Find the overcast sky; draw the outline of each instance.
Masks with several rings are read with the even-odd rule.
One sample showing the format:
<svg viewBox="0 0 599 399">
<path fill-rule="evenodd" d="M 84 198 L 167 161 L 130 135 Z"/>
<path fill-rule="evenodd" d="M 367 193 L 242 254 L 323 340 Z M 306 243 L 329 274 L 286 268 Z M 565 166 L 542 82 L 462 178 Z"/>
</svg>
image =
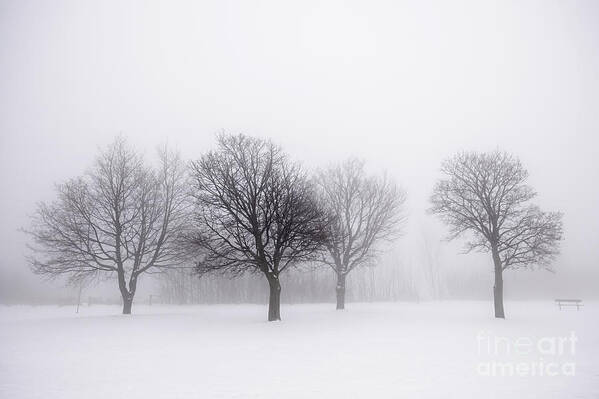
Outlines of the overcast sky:
<svg viewBox="0 0 599 399">
<path fill-rule="evenodd" d="M 53 184 L 85 172 L 97 150 L 121 133 L 152 158 L 155 145 L 166 142 L 181 150 L 185 158 L 195 158 L 214 145 L 214 134 L 221 129 L 271 138 L 310 168 L 355 155 L 365 158 L 374 171 L 385 169 L 408 191 L 411 241 L 422 224 L 436 224 L 423 213 L 442 160 L 458 150 L 507 150 L 519 156 L 530 172 L 530 182 L 539 194 L 537 201 L 545 210 L 563 210 L 566 240 L 556 266 L 558 273 L 597 279 L 599 266 L 599 1 L 473 1 L 469 2 L 375 1 L 224 1 L 167 2 L 131 1 L 1 1 L 0 6 L 0 221 L 0 274 L 4 287 L 17 279 L 31 279 L 24 260 L 26 238 L 16 229 L 26 226 L 37 201 L 52 199 Z"/>
</svg>

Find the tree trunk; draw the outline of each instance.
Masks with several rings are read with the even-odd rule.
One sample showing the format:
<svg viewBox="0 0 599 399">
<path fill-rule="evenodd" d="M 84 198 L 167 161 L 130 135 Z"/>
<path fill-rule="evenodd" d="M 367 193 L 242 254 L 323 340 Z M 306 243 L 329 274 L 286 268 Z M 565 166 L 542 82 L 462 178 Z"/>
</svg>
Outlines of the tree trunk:
<svg viewBox="0 0 599 399">
<path fill-rule="evenodd" d="M 339 310 L 343 310 L 345 306 L 346 279 L 346 275 L 342 273 L 337 273 L 337 277 L 336 294 L 337 302 L 336 309 Z"/>
<path fill-rule="evenodd" d="M 497 251 L 493 251 L 495 279 L 493 290 L 494 298 L 494 309 L 496 318 L 505 318 L 503 299 L 503 285 L 502 270 L 503 272 L 501 261 L 499 255 Z"/>
<path fill-rule="evenodd" d="M 127 296 L 123 296 L 123 314 L 131 314 L 132 303 L 133 301 L 133 296 L 125 295 Z"/>
<path fill-rule="evenodd" d="M 280 296 L 281 288 L 278 276 L 274 275 L 268 275 L 267 278 L 269 283 L 270 291 L 269 300 L 268 317 L 268 321 L 276 321 L 281 320 L 280 313 Z"/>
<path fill-rule="evenodd" d="M 118 282 L 123 302 L 123 314 L 131 314 L 132 303 L 135 292 L 135 288 L 130 285 L 130 289 L 127 289 L 124 270 L 122 266 L 119 266 L 117 272 Z"/>
<path fill-rule="evenodd" d="M 129 288 L 128 290 L 125 281 L 125 277 L 124 273 L 121 267 L 118 274 L 119 286 L 123 301 L 123 314 L 131 314 L 131 310 L 134 296 L 136 291 L 137 275 L 133 274 L 132 275 L 129 281 Z"/>
<path fill-rule="evenodd" d="M 503 286 L 502 271 L 495 271 L 495 284 L 493 288 L 494 296 L 494 302 L 495 318 L 505 318 L 503 299 Z"/>
</svg>

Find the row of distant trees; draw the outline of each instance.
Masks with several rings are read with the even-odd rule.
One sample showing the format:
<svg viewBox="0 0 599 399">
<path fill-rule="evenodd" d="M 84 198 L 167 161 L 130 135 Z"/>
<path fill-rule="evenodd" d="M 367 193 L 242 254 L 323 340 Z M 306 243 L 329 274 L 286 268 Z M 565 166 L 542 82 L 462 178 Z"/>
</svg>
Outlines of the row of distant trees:
<svg viewBox="0 0 599 399">
<path fill-rule="evenodd" d="M 248 273 L 264 276 L 269 287 L 268 321 L 280 320 L 280 273 L 303 264 L 326 265 L 335 273 L 337 309 L 344 309 L 347 275 L 359 267 L 375 263 L 383 244 L 399 237 L 404 218 L 405 192 L 385 176 L 369 176 L 362 162 L 353 158 L 310 175 L 273 142 L 244 135 L 219 134 L 216 149 L 186 164 L 177 153 L 161 148 L 158 167 L 150 166 L 122 137 L 100 152 L 92 168 L 84 175 L 57 185 L 57 197 L 52 203 L 40 203 L 27 231 L 33 238 L 31 265 L 34 272 L 51 277 L 67 275 L 72 283 L 105 275 L 115 276 L 123 301 L 123 313 L 129 315 L 141 274 L 191 267 L 197 276 L 216 274 L 235 277 Z M 495 272 L 494 300 L 496 317 L 504 317 L 502 272 L 510 268 L 548 265 L 557 252 L 562 233 L 561 214 L 543 212 L 528 202 L 536 195 L 525 182 L 527 173 L 518 160 L 505 152 L 461 153 L 443 163 L 444 176 L 433 190 L 431 212 L 440 216 L 450 227 L 452 239 L 466 234 L 470 239 L 466 250 L 491 251 Z"/>
<path fill-rule="evenodd" d="M 396 249 L 378 259 L 375 267 L 358 268 L 346 277 L 346 301 L 358 302 L 389 301 L 416 301 L 449 298 L 455 295 L 457 290 L 463 291 L 465 285 L 471 288 L 469 296 L 473 297 L 481 293 L 473 290 L 473 284 L 479 284 L 485 273 L 473 273 L 464 277 L 439 263 L 428 265 L 424 248 L 419 246 L 415 251 L 410 250 L 410 256 L 405 256 Z M 166 304 L 236 304 L 245 303 L 260 304 L 265 302 L 268 289 L 267 281 L 257 274 L 248 274 L 232 279 L 218 274 L 206 275 L 201 278 L 192 278 L 193 271 L 186 269 L 173 269 L 156 277 L 157 286 L 153 287 L 152 302 Z M 281 275 L 281 303 L 317 303 L 330 301 L 335 295 L 336 281 L 332 277 L 330 268 L 307 265 L 289 270 Z"/>
</svg>

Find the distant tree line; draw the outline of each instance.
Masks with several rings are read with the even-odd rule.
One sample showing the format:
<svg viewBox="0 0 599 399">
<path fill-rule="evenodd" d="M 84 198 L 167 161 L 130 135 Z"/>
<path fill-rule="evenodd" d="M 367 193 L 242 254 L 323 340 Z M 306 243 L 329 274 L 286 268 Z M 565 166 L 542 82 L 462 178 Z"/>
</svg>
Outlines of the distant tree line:
<svg viewBox="0 0 599 399">
<path fill-rule="evenodd" d="M 450 298 L 449 286 L 445 286 L 445 282 L 451 283 L 446 270 L 438 269 L 436 279 L 431 279 L 420 263 L 410 262 L 385 256 L 376 267 L 359 268 L 347 276 L 346 283 L 347 288 L 346 297 L 348 301 L 370 302 L 375 301 L 396 301 L 400 300 L 411 301 Z M 264 294 L 268 289 L 268 283 L 257 274 L 248 274 L 233 279 L 217 274 L 208 274 L 200 278 L 193 278 L 189 269 L 173 269 L 160 276 L 158 291 L 160 304 L 210 304 L 223 303 L 227 304 L 246 303 L 261 304 L 267 301 Z M 285 288 L 281 293 L 281 303 L 310 303 L 329 302 L 336 294 L 336 280 L 332 278 L 329 268 L 306 266 L 293 269 L 281 275 L 281 285 Z M 441 287 L 437 286 L 442 279 Z"/>
<path fill-rule="evenodd" d="M 32 237 L 30 263 L 35 273 L 51 278 L 66 275 L 71 283 L 114 276 L 123 301 L 123 313 L 129 315 L 141 275 L 158 273 L 162 276 L 161 296 L 167 301 L 181 303 L 218 302 L 220 297 L 239 298 L 239 302 L 255 302 L 265 287 L 269 290 L 268 321 L 280 320 L 281 291 L 286 279 L 293 282 L 293 297 L 303 301 L 324 298 L 327 290 L 335 289 L 338 309 L 344 309 L 348 279 L 356 292 L 362 290 L 362 298 L 397 300 L 399 277 L 380 284 L 363 273 L 350 275 L 354 270 L 376 264 L 386 244 L 400 237 L 405 216 L 405 192 L 386 176 L 369 176 L 362 161 L 352 158 L 310 174 L 272 141 L 243 135 L 218 134 L 216 148 L 187 163 L 183 162 L 178 154 L 165 148 L 160 149 L 157 166 L 150 165 L 121 137 L 101 151 L 87 173 L 56 186 L 56 199 L 49 203 L 40 203 L 26 232 Z M 464 235 L 470 238 L 466 249 L 491 252 L 495 276 L 494 297 L 496 317 L 504 317 L 502 271 L 519 267 L 547 267 L 558 252 L 558 242 L 562 239 L 561 213 L 545 213 L 529 202 L 536 195 L 525 182 L 527 174 L 518 159 L 508 154 L 496 151 L 492 153 L 461 153 L 442 164 L 443 177 L 434 188 L 430 211 L 449 225 L 451 239 Z M 429 247 L 423 272 L 435 292 L 441 289 L 433 251 Z M 319 272 L 303 273 L 298 267 L 308 267 Z M 326 268 L 334 272 L 334 280 L 326 278 Z"/>
</svg>

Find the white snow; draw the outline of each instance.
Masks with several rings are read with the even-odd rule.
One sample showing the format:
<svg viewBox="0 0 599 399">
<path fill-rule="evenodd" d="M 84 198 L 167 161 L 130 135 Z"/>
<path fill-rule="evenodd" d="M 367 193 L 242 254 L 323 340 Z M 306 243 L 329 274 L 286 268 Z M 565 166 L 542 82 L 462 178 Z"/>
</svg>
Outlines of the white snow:
<svg viewBox="0 0 599 399">
<path fill-rule="evenodd" d="M 83 306 L 77 315 L 74 307 L 0 307 L 0 398 L 129 398 L 433 398 L 599 398 L 599 303 L 586 302 L 583 310 L 559 311 L 553 302 L 506 302 L 507 320 L 493 319 L 491 302 L 448 302 L 348 304 L 346 311 L 334 311 L 334 304 L 282 305 L 282 322 L 266 323 L 266 306 L 232 305 L 178 307 L 133 305 L 133 316 L 121 316 L 117 306 Z M 575 364 L 575 376 L 481 376 L 481 366 L 496 360 L 507 364 Z M 519 339 L 532 341 L 534 349 L 528 354 L 501 351 L 498 355 L 488 352 L 486 344 L 514 345 Z M 567 348 L 561 353 L 538 352 L 537 343 L 559 342 L 561 337 Z M 566 340 L 573 332 L 577 339 L 573 354 Z"/>
</svg>

